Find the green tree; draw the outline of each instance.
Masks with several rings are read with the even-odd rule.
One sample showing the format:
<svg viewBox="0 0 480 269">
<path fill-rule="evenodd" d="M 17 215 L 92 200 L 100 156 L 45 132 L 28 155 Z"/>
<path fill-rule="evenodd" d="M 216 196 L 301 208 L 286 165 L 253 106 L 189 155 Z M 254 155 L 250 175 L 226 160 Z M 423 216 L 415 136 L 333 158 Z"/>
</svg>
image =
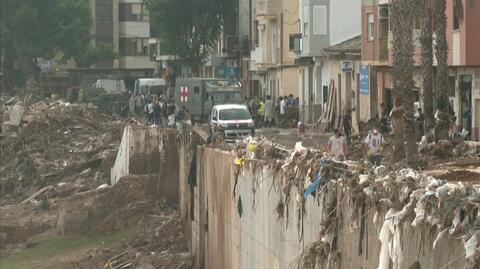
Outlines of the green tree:
<svg viewBox="0 0 480 269">
<path fill-rule="evenodd" d="M 4 57 L 4 68 L 6 80 L 11 84 L 14 63 L 19 65 L 21 70 L 26 73 L 26 76 L 36 78 L 39 72 L 36 62 L 38 58 L 51 59 L 57 52 L 62 52 L 64 60 L 72 58 L 88 66 L 88 61 L 96 60 L 92 55 L 94 49 L 89 46 L 90 36 L 91 14 L 89 0 L 1 0 L 1 15 L 0 34 L 2 38 L 1 52 Z"/>
<path fill-rule="evenodd" d="M 162 45 L 169 51 L 178 57 L 179 62 L 191 68 L 194 74 L 198 75 L 199 68 L 205 62 L 215 46 L 220 35 L 224 24 L 224 18 L 228 17 L 234 9 L 235 0 L 148 0 L 147 5 L 150 12 L 151 21 L 159 29 L 159 33 L 162 38 Z"/>
</svg>

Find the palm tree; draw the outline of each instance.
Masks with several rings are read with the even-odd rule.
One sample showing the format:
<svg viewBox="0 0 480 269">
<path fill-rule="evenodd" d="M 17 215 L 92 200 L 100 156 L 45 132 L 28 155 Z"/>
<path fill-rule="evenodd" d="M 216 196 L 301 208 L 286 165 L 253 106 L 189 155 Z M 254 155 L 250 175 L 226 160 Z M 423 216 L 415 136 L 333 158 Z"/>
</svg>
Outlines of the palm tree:
<svg viewBox="0 0 480 269">
<path fill-rule="evenodd" d="M 408 163 L 412 164 L 416 163 L 418 156 L 415 131 L 414 116 L 413 70 L 414 66 L 413 57 L 413 35 L 415 8 L 416 8 L 415 0 L 394 0 L 391 7 L 392 30 L 393 38 L 392 42 L 393 48 L 393 73 L 394 87 L 393 91 L 395 95 L 395 107 L 398 114 L 395 118 L 396 126 L 399 121 L 403 121 L 403 133 L 401 128 L 396 127 L 396 131 L 394 134 L 394 147 L 399 147 L 394 149 L 394 160 L 397 160 L 403 154 L 401 148 L 404 140 L 406 142 L 404 150 Z"/>
<path fill-rule="evenodd" d="M 448 139 L 449 122 L 448 105 L 449 107 L 448 94 L 448 46 L 446 34 L 447 25 L 446 8 L 446 0 L 434 0 L 436 40 L 436 44 L 437 72 L 436 85 L 437 107 L 439 119 L 435 128 L 437 139 Z"/>
<path fill-rule="evenodd" d="M 433 96 L 433 69 L 434 71 L 433 62 L 433 19 L 432 0 L 422 0 L 421 7 L 418 11 L 421 19 L 421 33 L 420 37 L 422 62 L 422 72 L 423 80 L 422 84 L 423 88 L 422 96 L 423 104 L 423 108 L 425 119 L 425 130 L 427 133 L 434 127 Z"/>
</svg>

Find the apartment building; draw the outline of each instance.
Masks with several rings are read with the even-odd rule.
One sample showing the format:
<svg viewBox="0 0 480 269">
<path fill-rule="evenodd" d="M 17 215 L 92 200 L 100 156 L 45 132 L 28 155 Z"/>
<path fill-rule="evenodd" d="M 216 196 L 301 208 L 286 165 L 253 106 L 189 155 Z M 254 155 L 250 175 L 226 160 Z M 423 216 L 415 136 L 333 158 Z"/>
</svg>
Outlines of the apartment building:
<svg viewBox="0 0 480 269">
<path fill-rule="evenodd" d="M 103 61 L 97 63 L 90 68 L 90 72 L 97 74 L 114 75 L 125 79 L 128 87 L 136 78 L 152 76 L 155 70 L 158 66 L 154 59 L 150 58 L 150 25 L 148 17 L 148 12 L 145 7 L 143 0 L 90 0 L 93 22 L 91 27 L 92 39 L 92 45 L 97 46 L 103 44 L 112 46 L 115 52 L 118 57 L 111 61 Z"/>
<path fill-rule="evenodd" d="M 289 48 L 289 35 L 298 31 L 299 23 L 299 10 L 297 1 L 285 0 L 252 0 L 251 38 L 250 69 L 249 67 L 252 90 L 253 94 L 257 96 L 271 95 L 276 101 L 280 96 L 291 95 L 298 96 L 298 69 L 295 63 L 295 55 Z"/>
<path fill-rule="evenodd" d="M 479 141 L 480 111 L 480 50 L 480 36 L 478 32 L 480 25 L 480 4 L 470 5 L 467 0 L 462 0 L 464 9 L 463 18 L 459 18 L 454 14 L 459 14 L 454 8 L 453 1 L 447 1 L 447 35 L 449 50 L 448 62 L 449 66 L 450 96 L 450 102 L 455 111 L 457 119 L 456 125 L 460 129 L 467 129 L 472 135 L 472 139 Z M 388 110 L 392 107 L 392 77 L 391 73 L 392 61 L 392 48 L 391 44 L 392 36 L 390 29 L 389 10 L 389 0 L 362 0 L 362 68 L 367 71 L 362 77 L 364 84 L 368 85 L 371 101 L 370 117 L 377 115 L 381 103 L 385 104 Z M 421 99 L 422 83 L 419 53 L 421 48 L 418 39 L 420 32 L 419 20 L 417 17 L 413 31 L 414 39 L 414 53 L 415 63 L 417 67 L 414 72 L 417 105 L 421 106 Z"/>
<path fill-rule="evenodd" d="M 295 53 L 295 63 L 299 66 L 298 79 L 298 83 L 300 102 L 300 119 L 306 122 L 313 122 L 317 120 L 323 112 L 323 104 L 327 102 L 327 98 L 332 86 L 329 62 L 323 51 L 326 47 L 337 44 L 357 36 L 361 33 L 360 24 L 360 1 L 356 0 L 298 0 L 297 3 L 300 17 L 299 24 L 295 32 L 290 35 L 290 51 Z"/>
</svg>

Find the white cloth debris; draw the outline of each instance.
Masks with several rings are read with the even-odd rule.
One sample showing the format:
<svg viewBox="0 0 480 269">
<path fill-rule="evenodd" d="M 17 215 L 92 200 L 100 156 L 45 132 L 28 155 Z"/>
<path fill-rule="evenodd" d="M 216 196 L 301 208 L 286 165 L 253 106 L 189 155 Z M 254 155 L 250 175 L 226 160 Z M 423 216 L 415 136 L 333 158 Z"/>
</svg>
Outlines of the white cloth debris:
<svg viewBox="0 0 480 269">
<path fill-rule="evenodd" d="M 476 256 L 479 255 L 480 249 L 478 246 L 479 246 L 479 236 L 478 234 L 474 234 L 465 244 L 465 256 L 467 260 L 474 261 Z"/>
<path fill-rule="evenodd" d="M 385 220 L 381 229 L 379 236 L 379 238 L 382 244 L 380 252 L 379 261 L 379 265 L 376 269 L 389 269 L 390 259 L 393 265 L 393 269 L 397 269 L 401 268 L 401 264 L 403 259 L 403 252 L 401 244 L 401 227 L 398 226 L 402 224 L 401 223 L 399 218 L 395 216 L 396 211 L 393 209 L 389 209 L 385 216 Z"/>
<path fill-rule="evenodd" d="M 100 190 L 105 189 L 111 187 L 107 184 L 104 184 L 100 185 L 98 188 L 97 186 L 97 190 Z"/>
</svg>

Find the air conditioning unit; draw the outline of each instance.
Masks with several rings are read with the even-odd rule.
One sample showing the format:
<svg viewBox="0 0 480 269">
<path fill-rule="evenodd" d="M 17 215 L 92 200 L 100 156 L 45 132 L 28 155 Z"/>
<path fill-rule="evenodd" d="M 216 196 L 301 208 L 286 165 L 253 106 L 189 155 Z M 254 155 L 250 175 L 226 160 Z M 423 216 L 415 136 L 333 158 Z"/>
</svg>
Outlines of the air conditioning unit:
<svg viewBox="0 0 480 269">
<path fill-rule="evenodd" d="M 389 9 L 388 5 L 379 5 L 378 8 L 378 18 L 381 20 L 388 19 L 389 17 Z"/>
</svg>

